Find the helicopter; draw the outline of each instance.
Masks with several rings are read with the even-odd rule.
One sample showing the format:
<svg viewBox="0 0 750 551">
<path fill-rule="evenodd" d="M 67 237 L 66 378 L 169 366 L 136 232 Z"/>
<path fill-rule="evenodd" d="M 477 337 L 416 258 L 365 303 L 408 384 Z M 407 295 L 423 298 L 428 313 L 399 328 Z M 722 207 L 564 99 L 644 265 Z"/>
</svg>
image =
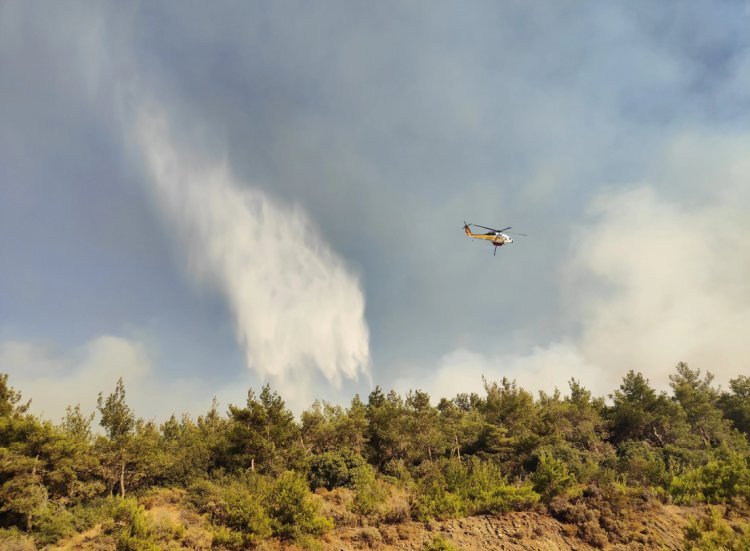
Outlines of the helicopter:
<svg viewBox="0 0 750 551">
<path fill-rule="evenodd" d="M 496 255 L 497 247 L 512 243 L 513 239 L 508 234 L 503 233 L 512 228 L 509 227 L 499 230 L 475 224 L 467 224 L 464 220 L 464 230 L 467 236 L 477 239 L 489 241 L 494 247 L 493 256 Z M 484 233 L 473 233 L 471 230 L 471 226 L 485 229 L 490 231 Z M 526 234 L 508 232 L 517 235 L 526 236 Z"/>
</svg>

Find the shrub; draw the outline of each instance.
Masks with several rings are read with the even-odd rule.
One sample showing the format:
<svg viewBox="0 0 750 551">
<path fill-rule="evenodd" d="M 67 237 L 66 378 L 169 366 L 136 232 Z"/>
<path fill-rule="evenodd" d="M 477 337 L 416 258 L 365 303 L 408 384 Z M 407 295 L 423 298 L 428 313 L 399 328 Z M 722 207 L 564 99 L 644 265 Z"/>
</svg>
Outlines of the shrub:
<svg viewBox="0 0 750 551">
<path fill-rule="evenodd" d="M 628 483 L 656 487 L 665 485 L 667 481 L 667 472 L 662 453 L 657 449 L 653 448 L 649 443 L 629 440 L 622 443 L 619 448 L 619 470 L 626 476 Z"/>
<path fill-rule="evenodd" d="M 394 483 L 401 483 L 408 484 L 412 482 L 413 478 L 403 459 L 391 459 L 385 464 L 381 470 L 381 473 L 386 477 L 394 479 Z"/>
<path fill-rule="evenodd" d="M 352 474 L 353 486 L 355 493 L 352 508 L 353 512 L 365 515 L 370 515 L 374 513 L 378 510 L 380 505 L 387 496 L 387 492 L 381 483 L 377 480 L 374 469 L 367 463 L 353 470 Z"/>
<path fill-rule="evenodd" d="M 508 483 L 496 464 L 473 457 L 464 462 L 453 459 L 427 465 L 420 478 L 417 498 L 413 508 L 416 518 L 425 519 L 432 517 L 444 519 L 474 514 L 490 514 L 528 508 L 539 500 L 539 495 L 527 484 L 518 486 Z"/>
<path fill-rule="evenodd" d="M 145 493 L 138 501 L 148 510 L 158 506 L 171 505 L 177 504 L 181 502 L 185 495 L 185 489 L 171 487 L 169 488 L 154 488 Z"/>
<path fill-rule="evenodd" d="M 741 454 L 723 448 L 717 453 L 717 457 L 709 461 L 703 466 L 688 470 L 681 474 L 673 477 L 669 486 L 669 490 L 677 503 L 689 503 L 704 502 L 712 504 L 724 503 L 736 497 L 743 497 L 750 502 L 750 471 L 746 460 Z"/>
<path fill-rule="evenodd" d="M 476 499 L 474 505 L 471 509 L 471 514 L 494 514 L 511 511 L 525 510 L 529 508 L 539 501 L 539 496 L 528 484 L 517 486 L 503 482 L 490 489 L 482 495 L 480 499 Z"/>
<path fill-rule="evenodd" d="M 323 487 L 329 490 L 338 487 L 346 487 L 350 489 L 354 487 L 354 476 L 357 469 L 361 468 L 367 464 L 362 456 L 350 450 L 337 450 L 311 456 L 308 462 L 308 480 L 312 489 Z"/>
<path fill-rule="evenodd" d="M 144 508 L 138 504 L 134 498 L 119 498 L 113 498 L 111 505 L 111 519 L 104 527 L 104 532 L 115 537 L 117 551 L 149 551 L 159 549 L 153 538 L 153 531 Z"/>
<path fill-rule="evenodd" d="M 187 503 L 197 510 L 203 513 L 208 513 L 212 520 L 217 507 L 217 502 L 219 499 L 220 488 L 214 483 L 204 479 L 195 481 L 189 486 L 186 498 Z"/>
<path fill-rule="evenodd" d="M 447 540 L 440 535 L 436 536 L 430 541 L 425 544 L 424 551 L 458 551 L 456 547 L 448 540 Z"/>
<path fill-rule="evenodd" d="M 466 501 L 459 495 L 446 490 L 444 486 L 434 480 L 432 483 L 421 485 L 420 492 L 413 506 L 413 514 L 415 518 L 422 520 L 427 520 L 431 518 L 445 519 L 462 517 L 468 515 L 468 509 Z"/>
<path fill-rule="evenodd" d="M 234 483 L 220 490 L 216 519 L 220 523 L 243 534 L 247 543 L 252 543 L 271 535 L 271 521 L 261 503 L 262 493 L 254 493 L 242 484 Z"/>
<path fill-rule="evenodd" d="M 682 504 L 704 503 L 706 500 L 704 495 L 700 469 L 691 469 L 681 474 L 673 476 L 669 486 L 669 492 L 672 496 L 675 503 Z"/>
<path fill-rule="evenodd" d="M 320 454 L 311 456 L 308 460 L 308 480 L 311 488 L 314 489 L 324 487 L 329 490 L 338 487 L 347 487 L 350 483 L 349 471 L 345 461 L 341 454 L 335 451 L 330 451 Z"/>
<path fill-rule="evenodd" d="M 189 525 L 186 529 L 181 541 L 182 545 L 188 549 L 205 551 L 211 548 L 214 537 L 212 533 L 201 526 L 193 525 Z"/>
<path fill-rule="evenodd" d="M 243 549 L 246 547 L 244 541 L 245 539 L 242 533 L 222 525 L 212 527 L 212 546 L 215 547 L 231 549 Z"/>
<path fill-rule="evenodd" d="M 456 466 L 468 473 L 457 478 L 463 485 L 450 487 L 450 490 L 461 495 L 470 502 L 469 510 L 470 514 L 495 513 L 527 509 L 539 500 L 539 495 L 533 490 L 529 484 L 517 485 L 509 484 L 497 465 L 489 461 L 481 461 L 476 458 L 471 458 L 465 466 L 459 461 L 450 461 L 449 466 Z"/>
<path fill-rule="evenodd" d="M 376 547 L 381 544 L 383 540 L 382 535 L 378 529 L 374 527 L 370 526 L 365 526 L 359 530 L 359 531 L 354 537 L 359 540 L 366 544 L 368 548 Z"/>
<path fill-rule="evenodd" d="M 320 535 L 332 529 L 333 525 L 331 520 L 318 514 L 320 507 L 320 503 L 314 500 L 306 481 L 300 474 L 292 471 L 287 471 L 274 481 L 266 500 L 267 513 L 270 518 L 272 531 L 275 536 L 290 539 L 296 539 L 306 535 Z"/>
<path fill-rule="evenodd" d="M 73 516 L 74 526 L 76 532 L 82 532 L 111 517 L 111 513 L 112 501 L 107 498 L 97 498 L 89 502 L 85 505 L 77 505 L 69 509 Z"/>
<path fill-rule="evenodd" d="M 262 504 L 268 493 L 269 482 L 260 475 L 250 475 L 245 478 L 231 478 L 221 479 L 218 484 L 207 480 L 196 481 L 188 490 L 187 501 L 202 513 L 207 513 L 213 526 L 214 541 L 231 548 L 237 548 L 254 544 L 272 534 L 271 520 Z"/>
<path fill-rule="evenodd" d="M 692 518 L 685 529 L 684 534 L 684 548 L 688 551 L 699 550 L 704 551 L 722 550 L 737 551 L 750 549 L 750 524 L 742 524 L 734 531 L 722 517 L 717 507 L 710 507 L 707 515 L 702 518 Z"/>
<path fill-rule="evenodd" d="M 187 500 L 199 511 L 208 514 L 213 527 L 214 545 L 235 548 L 249 547 L 258 544 L 262 539 L 273 536 L 301 541 L 308 535 L 319 535 L 333 528 L 333 522 L 319 514 L 320 502 L 311 494 L 305 478 L 299 473 L 288 471 L 279 476 L 276 480 L 252 473 L 235 478 L 222 478 L 217 483 L 205 480 L 194 483 L 189 489 Z"/>
<path fill-rule="evenodd" d="M 182 540 L 186 530 L 183 524 L 172 519 L 167 513 L 163 515 L 159 515 L 152 519 L 153 532 L 155 539 L 161 542 L 165 542 L 178 541 Z"/>
<path fill-rule="evenodd" d="M 736 497 L 743 497 L 750 502 L 750 471 L 747 458 L 735 451 L 725 448 L 718 450 L 716 460 L 710 462 L 702 468 L 702 473 L 703 492 L 710 504 L 724 502 Z"/>
<path fill-rule="evenodd" d="M 75 517 L 71 512 L 62 507 L 58 507 L 53 505 L 49 505 L 42 510 L 35 520 L 34 531 L 34 539 L 37 544 L 44 545 L 55 543 L 61 539 L 70 536 L 76 532 Z"/>
<path fill-rule="evenodd" d="M 575 484 L 575 478 L 568 471 L 566 464 L 562 461 L 555 459 L 552 455 L 547 452 L 542 452 L 538 458 L 537 468 L 531 476 L 534 491 L 541 495 L 542 499 L 548 503 L 552 497 L 559 495 L 571 487 Z"/>
<path fill-rule="evenodd" d="M 383 483 L 383 485 L 387 494 L 378 516 L 380 521 L 387 523 L 400 523 L 410 520 L 410 512 L 412 496 L 408 489 L 397 487 L 391 484 Z"/>
<path fill-rule="evenodd" d="M 352 505 L 354 497 L 354 491 L 341 487 L 330 491 L 321 488 L 316 491 L 316 495 L 322 499 L 321 514 L 332 519 L 335 526 L 354 526 L 359 524 L 360 518 L 352 512 Z"/>
<path fill-rule="evenodd" d="M 7 551 L 33 551 L 38 548 L 34 543 L 33 539 L 29 536 L 24 534 L 19 530 L 14 527 L 12 528 L 0 528 L 0 549 Z"/>
<path fill-rule="evenodd" d="M 321 543 L 317 537 L 308 535 L 304 535 L 298 537 L 294 542 L 296 547 L 301 548 L 308 551 L 322 551 Z M 264 551 L 263 549 L 258 551 Z"/>
</svg>

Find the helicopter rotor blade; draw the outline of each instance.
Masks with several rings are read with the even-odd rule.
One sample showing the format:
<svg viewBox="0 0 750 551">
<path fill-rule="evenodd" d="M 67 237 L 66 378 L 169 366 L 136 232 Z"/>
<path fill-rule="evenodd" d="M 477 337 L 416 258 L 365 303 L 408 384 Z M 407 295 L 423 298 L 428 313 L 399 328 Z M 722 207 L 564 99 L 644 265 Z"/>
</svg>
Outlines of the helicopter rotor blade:
<svg viewBox="0 0 750 551">
<path fill-rule="evenodd" d="M 511 235 L 528 236 L 527 234 L 512 232 L 506 232 Z"/>
<path fill-rule="evenodd" d="M 492 228 L 479 225 L 475 224 L 473 224 L 474 226 L 489 230 L 494 232 L 501 233 L 511 228 L 512 227 L 507 227 L 501 230 L 499 230 Z"/>
</svg>

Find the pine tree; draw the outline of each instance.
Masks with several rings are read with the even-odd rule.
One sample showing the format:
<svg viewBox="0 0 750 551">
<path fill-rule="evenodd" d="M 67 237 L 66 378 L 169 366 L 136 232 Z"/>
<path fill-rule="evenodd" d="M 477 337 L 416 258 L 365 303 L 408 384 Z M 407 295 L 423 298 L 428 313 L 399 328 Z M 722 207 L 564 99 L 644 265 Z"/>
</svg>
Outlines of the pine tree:
<svg viewBox="0 0 750 551">
<path fill-rule="evenodd" d="M 746 436 L 750 436 L 750 377 L 742 375 L 729 381 L 731 392 L 722 393 L 718 401 L 718 405 L 727 419 L 731 420 L 736 429 L 743 432 Z"/>
<path fill-rule="evenodd" d="M 119 479 L 120 495 L 125 498 L 126 488 L 126 468 L 129 457 L 129 444 L 132 439 L 135 426 L 135 416 L 125 401 L 125 388 L 122 378 L 119 378 L 114 392 L 105 399 L 100 392 L 97 402 L 97 408 L 101 415 L 100 425 L 104 428 L 108 439 L 107 445 L 102 446 L 106 461 L 110 466 L 110 476 L 116 472 Z"/>
<path fill-rule="evenodd" d="M 229 406 L 230 424 L 228 435 L 228 458 L 231 468 L 246 470 L 258 470 L 264 473 L 279 473 L 290 466 L 304 454 L 300 436 L 300 430 L 295 421 L 292 413 L 286 407 L 281 397 L 270 389 L 270 385 L 264 385 L 258 399 L 250 388 L 245 408 L 240 408 L 233 405 Z"/>
<path fill-rule="evenodd" d="M 706 447 L 712 447 L 727 441 L 730 435 L 730 423 L 722 417 L 722 412 L 718 407 L 719 395 L 718 390 L 711 385 L 714 376 L 710 373 L 706 373 L 702 378 L 700 369 L 691 370 L 686 363 L 680 362 L 676 367 L 676 374 L 670 376 L 670 385 L 673 390 L 675 399 L 682 407 L 692 430 L 700 434 Z"/>
</svg>

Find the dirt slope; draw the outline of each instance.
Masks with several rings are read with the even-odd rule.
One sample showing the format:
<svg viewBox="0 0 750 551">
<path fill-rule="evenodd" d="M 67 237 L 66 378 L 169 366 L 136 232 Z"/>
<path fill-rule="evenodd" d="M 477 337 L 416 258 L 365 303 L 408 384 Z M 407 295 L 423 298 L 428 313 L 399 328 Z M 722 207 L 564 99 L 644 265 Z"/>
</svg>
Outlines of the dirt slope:
<svg viewBox="0 0 750 551">
<path fill-rule="evenodd" d="M 587 551 L 599 548 L 580 538 L 579 526 L 559 522 L 551 516 L 537 512 L 517 512 L 493 516 L 480 516 L 429 523 L 405 522 L 375 526 L 345 526 L 337 528 L 323 537 L 321 547 L 323 551 L 388 550 L 420 551 L 438 535 L 462 551 L 481 550 L 531 550 L 544 551 L 567 550 Z M 677 551 L 682 549 L 683 531 L 687 517 L 697 513 L 695 509 L 672 506 L 659 506 L 628 522 L 629 533 L 627 543 L 605 544 L 602 548 L 612 550 L 664 549 Z M 174 504 L 162 504 L 151 508 L 147 513 L 156 526 L 183 525 L 184 533 L 180 543 L 174 542 L 169 547 L 173 549 L 211 549 L 211 535 L 204 520 Z M 115 548 L 113 539 L 100 534 L 102 527 L 98 526 L 55 546 L 48 546 L 48 550 L 108 550 Z M 260 551 L 299 551 L 298 546 L 270 539 L 259 546 Z"/>
<path fill-rule="evenodd" d="M 345 551 L 366 549 L 389 550 L 420 550 L 436 536 L 440 535 L 458 548 L 464 550 L 576 550 L 583 551 L 597 549 L 578 538 L 576 526 L 561 523 L 549 516 L 533 512 L 520 512 L 494 516 L 479 516 L 428 524 L 411 522 L 375 527 L 360 527 L 340 528 L 325 536 L 323 546 L 325 550 Z M 683 529 L 689 511 L 676 507 L 665 507 L 641 517 L 630 542 L 621 544 L 605 545 L 605 549 L 619 550 L 644 549 L 682 549 Z"/>
</svg>

